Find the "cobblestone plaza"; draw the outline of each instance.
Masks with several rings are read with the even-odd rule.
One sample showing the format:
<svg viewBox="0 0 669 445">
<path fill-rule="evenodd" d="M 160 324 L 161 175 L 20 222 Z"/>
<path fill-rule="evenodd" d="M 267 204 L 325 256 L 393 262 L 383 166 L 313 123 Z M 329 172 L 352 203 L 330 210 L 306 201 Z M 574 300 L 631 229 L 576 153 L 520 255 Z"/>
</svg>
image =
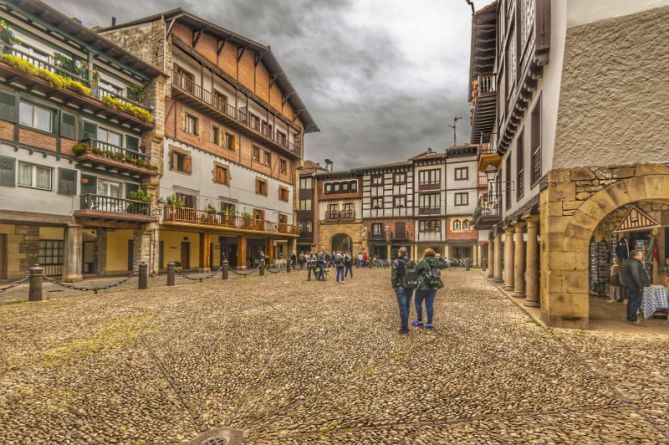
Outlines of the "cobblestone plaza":
<svg viewBox="0 0 669 445">
<path fill-rule="evenodd" d="M 638 331 L 624 334 L 548 329 L 540 326 L 489 283 L 479 271 L 446 271 L 446 288 L 437 295 L 434 332 L 415 330 L 408 336 L 397 336 L 398 315 L 386 269 L 357 271 L 353 282 L 307 282 L 304 272 L 192 284 L 103 294 L 59 297 L 43 302 L 0 305 L 0 434 L 3 443 L 29 444 L 104 443 L 143 444 L 180 444 L 211 428 L 228 427 L 243 431 L 245 444 L 454 443 L 616 443 L 655 444 L 669 441 L 669 403 L 667 337 Z"/>
</svg>

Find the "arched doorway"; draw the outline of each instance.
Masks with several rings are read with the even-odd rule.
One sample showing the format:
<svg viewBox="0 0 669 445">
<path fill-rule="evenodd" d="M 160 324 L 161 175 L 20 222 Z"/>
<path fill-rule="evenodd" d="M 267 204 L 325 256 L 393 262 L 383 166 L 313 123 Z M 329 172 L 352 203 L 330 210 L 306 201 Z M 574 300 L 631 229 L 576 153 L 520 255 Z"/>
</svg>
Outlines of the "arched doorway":
<svg viewBox="0 0 669 445">
<path fill-rule="evenodd" d="M 573 192 L 573 185 L 557 179 L 561 172 L 553 171 L 549 176 L 549 187 L 541 194 L 541 260 L 542 268 L 541 279 L 542 317 L 549 326 L 586 329 L 589 321 L 589 259 L 591 238 L 600 222 L 610 214 L 623 206 L 645 201 L 666 202 L 669 196 L 669 174 L 654 174 L 640 175 L 620 180 L 594 193 L 574 210 L 565 210 L 563 204 L 565 194 Z"/>
<path fill-rule="evenodd" d="M 349 235 L 342 233 L 333 236 L 331 240 L 331 248 L 333 252 L 339 251 L 343 253 L 344 252 L 352 252 L 352 247 L 353 245 L 351 237 Z"/>
</svg>

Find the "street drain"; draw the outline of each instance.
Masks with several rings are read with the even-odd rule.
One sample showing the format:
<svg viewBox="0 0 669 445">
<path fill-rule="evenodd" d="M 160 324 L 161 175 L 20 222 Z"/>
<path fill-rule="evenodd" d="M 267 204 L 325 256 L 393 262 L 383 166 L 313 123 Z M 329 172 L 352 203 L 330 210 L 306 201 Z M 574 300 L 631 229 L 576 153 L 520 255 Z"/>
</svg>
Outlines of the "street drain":
<svg viewBox="0 0 669 445">
<path fill-rule="evenodd" d="M 207 431 L 193 440 L 187 443 L 186 445 L 243 445 L 242 437 L 243 439 L 242 432 L 237 430 L 224 428 Z"/>
</svg>

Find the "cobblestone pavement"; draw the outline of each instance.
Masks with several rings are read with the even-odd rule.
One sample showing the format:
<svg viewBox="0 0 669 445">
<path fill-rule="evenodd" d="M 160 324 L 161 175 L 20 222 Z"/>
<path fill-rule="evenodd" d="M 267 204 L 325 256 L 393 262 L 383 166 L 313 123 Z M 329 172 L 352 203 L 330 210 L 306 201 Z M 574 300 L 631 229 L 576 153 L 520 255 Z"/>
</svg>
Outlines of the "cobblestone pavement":
<svg viewBox="0 0 669 445">
<path fill-rule="evenodd" d="M 435 331 L 413 330 L 410 336 L 397 335 L 398 316 L 395 299 L 390 290 L 387 270 L 357 271 L 354 282 L 305 282 L 305 272 L 181 285 L 176 287 L 52 299 L 44 303 L 0 305 L 0 443 L 49 444 L 73 443 L 177 444 L 195 437 L 199 431 L 224 426 L 243 430 L 246 444 L 434 444 L 555 443 L 648 444 L 669 443 L 669 339 L 659 336 L 551 330 L 540 327 L 486 282 L 479 271 L 450 271 L 444 274 L 448 288 L 437 296 Z"/>
</svg>

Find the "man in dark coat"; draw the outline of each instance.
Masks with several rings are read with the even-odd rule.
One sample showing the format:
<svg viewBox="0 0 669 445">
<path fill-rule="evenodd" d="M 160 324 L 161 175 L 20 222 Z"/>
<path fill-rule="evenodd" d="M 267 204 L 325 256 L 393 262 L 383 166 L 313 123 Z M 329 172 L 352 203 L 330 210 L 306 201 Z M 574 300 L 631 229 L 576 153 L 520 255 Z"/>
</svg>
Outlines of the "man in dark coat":
<svg viewBox="0 0 669 445">
<path fill-rule="evenodd" d="M 644 288 L 649 287 L 651 283 L 644 267 L 644 250 L 633 250 L 629 262 L 629 269 L 630 279 L 628 285 L 628 291 L 629 295 L 627 307 L 627 321 L 631 323 L 637 323 L 637 314 L 641 306 Z"/>
</svg>

